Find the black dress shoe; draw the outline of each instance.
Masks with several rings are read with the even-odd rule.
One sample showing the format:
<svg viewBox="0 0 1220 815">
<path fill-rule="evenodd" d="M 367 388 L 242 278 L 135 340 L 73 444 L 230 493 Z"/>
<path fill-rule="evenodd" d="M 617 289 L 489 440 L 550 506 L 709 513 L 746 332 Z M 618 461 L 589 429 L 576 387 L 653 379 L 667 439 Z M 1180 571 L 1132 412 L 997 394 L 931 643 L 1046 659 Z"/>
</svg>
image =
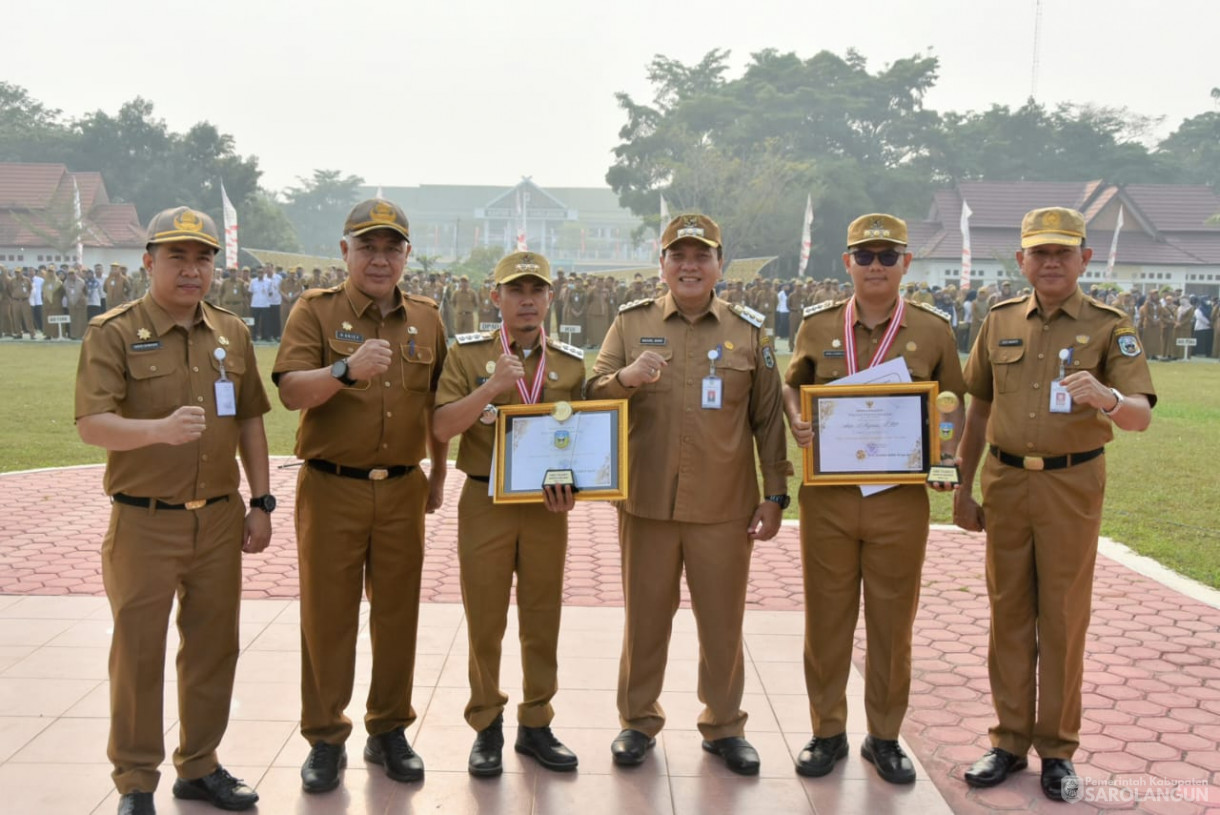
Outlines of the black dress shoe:
<svg viewBox="0 0 1220 815">
<path fill-rule="evenodd" d="M 892 784 L 905 784 L 915 782 L 916 773 L 912 762 L 902 749 L 897 740 L 887 740 L 877 739 L 869 735 L 861 746 L 861 756 L 874 765 L 882 779 Z"/>
<path fill-rule="evenodd" d="M 333 790 L 339 785 L 341 769 L 346 766 L 346 751 L 344 745 L 334 745 L 319 741 L 314 744 L 301 770 L 302 786 L 306 793 L 319 793 Z"/>
<path fill-rule="evenodd" d="M 1041 772 L 1041 787 L 1044 794 L 1048 799 L 1059 801 L 1073 801 L 1078 800 L 1081 791 L 1080 782 L 1073 765 L 1069 759 L 1055 758 L 1043 758 Z"/>
<path fill-rule="evenodd" d="M 410 746 L 405 736 L 404 728 L 397 728 L 388 732 L 368 737 L 364 751 L 364 757 L 367 761 L 384 766 L 387 777 L 400 782 L 413 782 L 422 780 L 424 776 L 424 765 L 421 759 Z"/>
<path fill-rule="evenodd" d="M 645 759 L 647 749 L 654 747 L 656 743 L 655 739 L 638 730 L 625 729 L 612 741 L 611 750 L 614 762 L 620 766 L 635 766 L 641 764 Z"/>
<path fill-rule="evenodd" d="M 502 774 L 502 749 L 504 741 L 502 726 L 503 719 L 501 714 L 489 726 L 478 732 L 470 753 L 468 764 L 468 770 L 471 775 L 478 777 L 494 777 Z"/>
<path fill-rule="evenodd" d="M 712 741 L 704 740 L 701 747 L 706 751 L 722 758 L 730 771 L 740 775 L 755 775 L 759 772 L 760 760 L 757 752 L 744 737 L 728 737 Z"/>
<path fill-rule="evenodd" d="M 554 736 L 549 726 L 535 727 L 519 726 L 515 748 L 516 752 L 531 756 L 546 768 L 555 771 L 572 771 L 578 767 L 578 757 Z"/>
<path fill-rule="evenodd" d="M 132 792 L 121 795 L 117 815 L 155 815 L 155 808 L 152 792 Z"/>
<path fill-rule="evenodd" d="M 175 798 L 190 800 L 203 800 L 222 810 L 239 811 L 252 807 L 259 799 L 259 794 L 241 780 L 234 777 L 219 765 L 211 774 L 195 779 L 189 780 L 180 778 L 175 781 L 173 788 L 173 794 Z"/>
<path fill-rule="evenodd" d="M 821 777 L 827 775 L 834 767 L 837 762 L 847 756 L 848 750 L 848 741 L 845 733 L 827 738 L 814 737 L 799 754 L 796 763 L 796 770 L 799 775 L 806 777 Z"/>
<path fill-rule="evenodd" d="M 1019 756 L 999 748 L 993 748 L 986 753 L 967 770 L 964 777 L 968 785 L 983 788 L 995 786 L 1003 782 L 1010 773 L 1025 769 L 1028 765 L 1027 759 L 1023 756 Z"/>
</svg>

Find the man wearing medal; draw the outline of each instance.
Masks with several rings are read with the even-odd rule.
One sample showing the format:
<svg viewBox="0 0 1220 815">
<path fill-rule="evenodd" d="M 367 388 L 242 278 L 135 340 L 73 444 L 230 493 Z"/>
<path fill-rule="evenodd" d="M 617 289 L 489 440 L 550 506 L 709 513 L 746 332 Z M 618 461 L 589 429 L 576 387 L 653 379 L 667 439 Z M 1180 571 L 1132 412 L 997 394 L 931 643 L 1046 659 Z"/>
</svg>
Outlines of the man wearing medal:
<svg viewBox="0 0 1220 815">
<path fill-rule="evenodd" d="M 890 784 L 915 781 L 914 767 L 896 740 L 908 705 L 911 665 L 911 641 L 928 533 L 929 501 L 925 486 L 906 484 L 866 493 L 857 485 L 803 485 L 800 491 L 801 541 L 805 591 L 805 628 L 804 667 L 813 737 L 797 758 L 796 771 L 807 778 L 827 775 L 848 752 L 846 689 L 862 590 L 865 600 L 866 645 L 865 704 L 868 732 L 860 753 Z M 813 444 L 813 424 L 800 418 L 800 387 L 822 385 L 893 359 L 903 360 L 913 381 L 938 381 L 942 399 L 937 401 L 942 460 L 952 466 L 962 412 L 958 397 L 965 387 L 950 318 L 932 306 L 903 300 L 899 287 L 913 257 L 907 250 L 907 224 L 889 214 L 867 214 L 849 224 L 843 261 L 855 293 L 845 300 L 830 300 L 805 308 L 785 380 L 785 407 L 798 446 Z M 932 483 L 934 489 L 952 490 L 952 484 Z"/>
<path fill-rule="evenodd" d="M 618 684 L 618 708 L 622 731 L 610 747 L 619 766 L 640 765 L 666 721 L 660 702 L 673 616 L 679 607 L 681 578 L 684 568 L 700 642 L 699 695 L 705 706 L 698 719 L 704 750 L 719 757 L 735 774 L 758 774 L 759 755 L 744 737 L 747 713 L 740 708 L 744 680 L 742 628 L 750 559 L 754 542 L 770 540 L 779 529 L 792 467 L 787 458 L 781 387 L 773 344 L 759 312 L 715 297 L 714 288 L 722 274 L 721 228 L 708 216 L 691 214 L 676 216 L 662 232 L 660 266 L 668 292 L 622 305 L 599 353 L 588 388 L 590 399 L 629 398 L 629 498 L 618 507 L 626 618 Z M 760 501 L 757 469 L 761 469 L 765 499 Z"/>
<path fill-rule="evenodd" d="M 578 758 L 552 735 L 550 725 L 554 712 L 550 701 L 557 691 L 557 652 L 567 538 L 567 512 L 575 505 L 571 486 L 545 486 L 543 503 L 496 505 L 489 494 L 497 408 L 510 404 L 555 403 L 554 415 L 561 423 L 572 416 L 571 401 L 581 400 L 586 376 L 581 350 L 547 337 L 544 327 L 552 292 L 548 260 L 537 253 L 515 252 L 497 262 L 491 295 L 503 318 L 498 331 L 459 334 L 447 358 L 438 388 L 433 432 L 442 443 L 461 433 L 457 467 L 467 474 L 458 510 L 458 546 L 463 601 L 468 625 L 470 697 L 464 717 L 477 734 L 467 767 L 473 776 L 490 777 L 502 773 L 503 713 L 508 697 L 499 686 L 501 647 L 515 571 L 523 676 L 523 697 L 517 708 L 517 752 L 531 756 L 549 770 L 575 770 Z M 568 442 L 567 431 L 560 431 L 554 442 L 561 447 Z"/>
<path fill-rule="evenodd" d="M 1148 427 L 1156 400 L 1145 355 L 1128 314 L 1084 295 L 1077 283 L 1091 259 L 1083 216 L 1075 210 L 1052 206 L 1025 214 L 1017 260 L 1034 293 L 996 304 L 984 320 L 964 373 L 971 399 L 959 452 L 962 486 L 955 495 L 954 520 L 962 529 L 986 531 L 986 576 L 991 605 L 989 672 L 997 723 L 990 730 L 991 749 L 965 773 L 965 781 L 975 787 L 992 787 L 1026 766 L 1031 746 L 1041 757 L 1041 786 L 1046 797 L 1061 801 L 1075 773 L 1071 760 L 1080 740 L 1084 652 L 1105 483 L 1104 445 L 1113 439 L 1113 427 L 1140 432 Z M 983 506 L 974 501 L 971 486 L 981 460 Z"/>
<path fill-rule="evenodd" d="M 178 778 L 172 789 L 176 798 L 203 800 L 226 810 L 245 810 L 258 802 L 258 794 L 219 765 L 216 750 L 226 730 L 237 658 L 242 554 L 265 550 L 271 538 L 268 452 L 263 419 L 270 406 L 259 376 L 249 330 L 237 315 L 204 303 L 220 243 L 217 228 L 208 215 L 181 206 L 159 213 L 150 222 L 143 261 L 152 281 L 148 294 L 91 319 L 82 344 L 75 395 L 77 426 L 82 441 L 107 449 L 105 488 L 113 502 L 109 527 L 102 545 L 102 574 L 114 621 L 109 668 L 111 725 L 108 752 L 119 797 L 119 815 L 152 814 L 164 751 L 163 680 L 168 622 L 175 599 L 181 644 L 177 656 L 179 744 L 172 757 Z M 248 513 L 241 498 L 235 452 L 240 455 L 253 496 Z"/>
</svg>

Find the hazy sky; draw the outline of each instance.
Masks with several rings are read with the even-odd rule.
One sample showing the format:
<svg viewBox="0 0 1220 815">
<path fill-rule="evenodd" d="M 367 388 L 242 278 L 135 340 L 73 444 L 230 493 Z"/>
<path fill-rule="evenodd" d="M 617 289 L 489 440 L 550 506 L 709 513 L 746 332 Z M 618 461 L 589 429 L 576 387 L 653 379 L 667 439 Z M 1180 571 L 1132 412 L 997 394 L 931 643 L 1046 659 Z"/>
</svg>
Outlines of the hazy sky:
<svg viewBox="0 0 1220 815">
<path fill-rule="evenodd" d="M 806 58 L 825 48 L 841 54 L 853 46 L 867 58 L 871 70 L 929 48 L 941 60 L 940 81 L 925 102 L 938 111 L 984 109 L 994 102 L 1019 106 L 1030 94 L 1035 1 L 951 0 L 842 2 L 765 0 L 674 2 L 548 0 L 349 3 L 275 0 L 215 0 L 205 3 L 75 0 L 45 3 L 6 1 L 0 78 L 25 87 L 36 99 L 73 117 L 100 108 L 111 113 L 135 95 L 147 97 L 175 131 L 205 119 L 234 136 L 239 153 L 259 156 L 264 186 L 279 190 L 318 167 L 358 174 L 370 184 L 513 184 L 524 174 L 545 186 L 601 186 L 624 118 L 613 97 L 617 90 L 650 101 L 644 66 L 657 53 L 692 64 L 716 46 L 731 49 L 734 77 L 752 52 L 770 47 Z M 1209 90 L 1220 84 L 1220 58 L 1214 43 L 1220 24 L 1218 0 L 1043 0 L 1038 100 L 1092 102 L 1166 118 L 1159 135 L 1172 131 L 1183 118 L 1212 109 Z"/>
</svg>

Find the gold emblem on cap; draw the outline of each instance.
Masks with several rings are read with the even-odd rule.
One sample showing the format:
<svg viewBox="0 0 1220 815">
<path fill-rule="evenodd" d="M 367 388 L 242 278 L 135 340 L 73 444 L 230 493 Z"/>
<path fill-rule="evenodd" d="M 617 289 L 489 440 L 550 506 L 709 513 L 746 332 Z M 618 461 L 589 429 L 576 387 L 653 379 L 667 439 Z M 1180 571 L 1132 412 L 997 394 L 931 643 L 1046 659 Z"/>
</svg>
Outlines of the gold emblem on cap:
<svg viewBox="0 0 1220 815">
<path fill-rule="evenodd" d="M 384 201 L 379 201 L 371 208 L 369 216 L 370 220 L 381 223 L 393 223 L 396 219 L 396 214 L 392 205 Z"/>
<path fill-rule="evenodd" d="M 141 328 L 137 331 L 137 335 L 140 340 L 148 340 L 151 336 L 151 332 L 146 328 Z"/>
<path fill-rule="evenodd" d="M 1043 226 L 1050 228 L 1055 228 L 1059 226 L 1061 218 L 1058 212 L 1051 211 L 1044 214 L 1043 219 Z"/>
<path fill-rule="evenodd" d="M 230 344 L 228 339 L 225 336 L 221 335 L 218 338 L 218 342 L 223 346 L 227 346 Z"/>
<path fill-rule="evenodd" d="M 555 404 L 552 413 L 553 417 L 559 422 L 563 422 L 570 418 L 573 412 L 572 406 L 567 401 L 560 401 Z"/>
<path fill-rule="evenodd" d="M 203 222 L 194 211 L 187 209 L 174 218 L 173 223 L 176 229 L 187 232 L 199 232 L 203 230 Z"/>
<path fill-rule="evenodd" d="M 539 274 L 541 269 L 540 265 L 534 262 L 532 256 L 528 253 L 522 255 L 521 259 L 514 267 L 515 271 L 521 274 Z"/>
<path fill-rule="evenodd" d="M 938 394 L 936 401 L 936 405 L 939 411 L 943 414 L 949 413 L 955 410 L 959 404 L 959 399 L 957 395 L 950 391 L 945 391 Z"/>
<path fill-rule="evenodd" d="M 496 367 L 496 361 L 489 360 L 485 365 L 485 369 L 488 374 L 494 374 Z"/>
<path fill-rule="evenodd" d="M 341 323 L 342 330 L 346 331 L 351 331 L 353 327 L 350 322 L 345 321 Z"/>
</svg>

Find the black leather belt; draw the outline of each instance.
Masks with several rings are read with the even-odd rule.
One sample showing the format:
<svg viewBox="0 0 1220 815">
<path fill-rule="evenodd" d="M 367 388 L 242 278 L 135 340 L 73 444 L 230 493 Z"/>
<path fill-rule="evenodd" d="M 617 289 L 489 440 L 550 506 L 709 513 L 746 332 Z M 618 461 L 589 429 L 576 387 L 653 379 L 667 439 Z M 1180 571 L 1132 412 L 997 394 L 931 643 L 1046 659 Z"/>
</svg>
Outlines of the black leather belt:
<svg viewBox="0 0 1220 815">
<path fill-rule="evenodd" d="M 228 500 L 229 495 L 221 495 L 210 498 L 191 501 L 181 504 L 174 504 L 161 501 L 156 499 L 131 496 L 125 494 L 117 493 L 111 496 L 114 502 L 136 507 L 149 508 L 154 506 L 159 510 L 196 510 L 215 503 Z"/>
<path fill-rule="evenodd" d="M 365 469 L 346 467 L 323 460 L 317 459 L 312 459 L 307 462 L 309 467 L 324 472 L 352 479 L 377 481 L 401 477 L 415 469 L 415 465 L 402 465 Z"/>
<path fill-rule="evenodd" d="M 489 483 L 489 476 L 483 476 L 471 475 L 467 474 L 467 478 L 473 480 L 483 483 Z"/>
<path fill-rule="evenodd" d="M 1001 450 L 992 444 L 989 452 L 1002 463 L 1006 465 L 1033 471 L 1052 470 L 1061 469 L 1084 463 L 1098 457 L 1104 453 L 1104 447 L 1099 448 L 1089 451 L 1053 457 L 1023 456 L 1012 455 Z"/>
</svg>

